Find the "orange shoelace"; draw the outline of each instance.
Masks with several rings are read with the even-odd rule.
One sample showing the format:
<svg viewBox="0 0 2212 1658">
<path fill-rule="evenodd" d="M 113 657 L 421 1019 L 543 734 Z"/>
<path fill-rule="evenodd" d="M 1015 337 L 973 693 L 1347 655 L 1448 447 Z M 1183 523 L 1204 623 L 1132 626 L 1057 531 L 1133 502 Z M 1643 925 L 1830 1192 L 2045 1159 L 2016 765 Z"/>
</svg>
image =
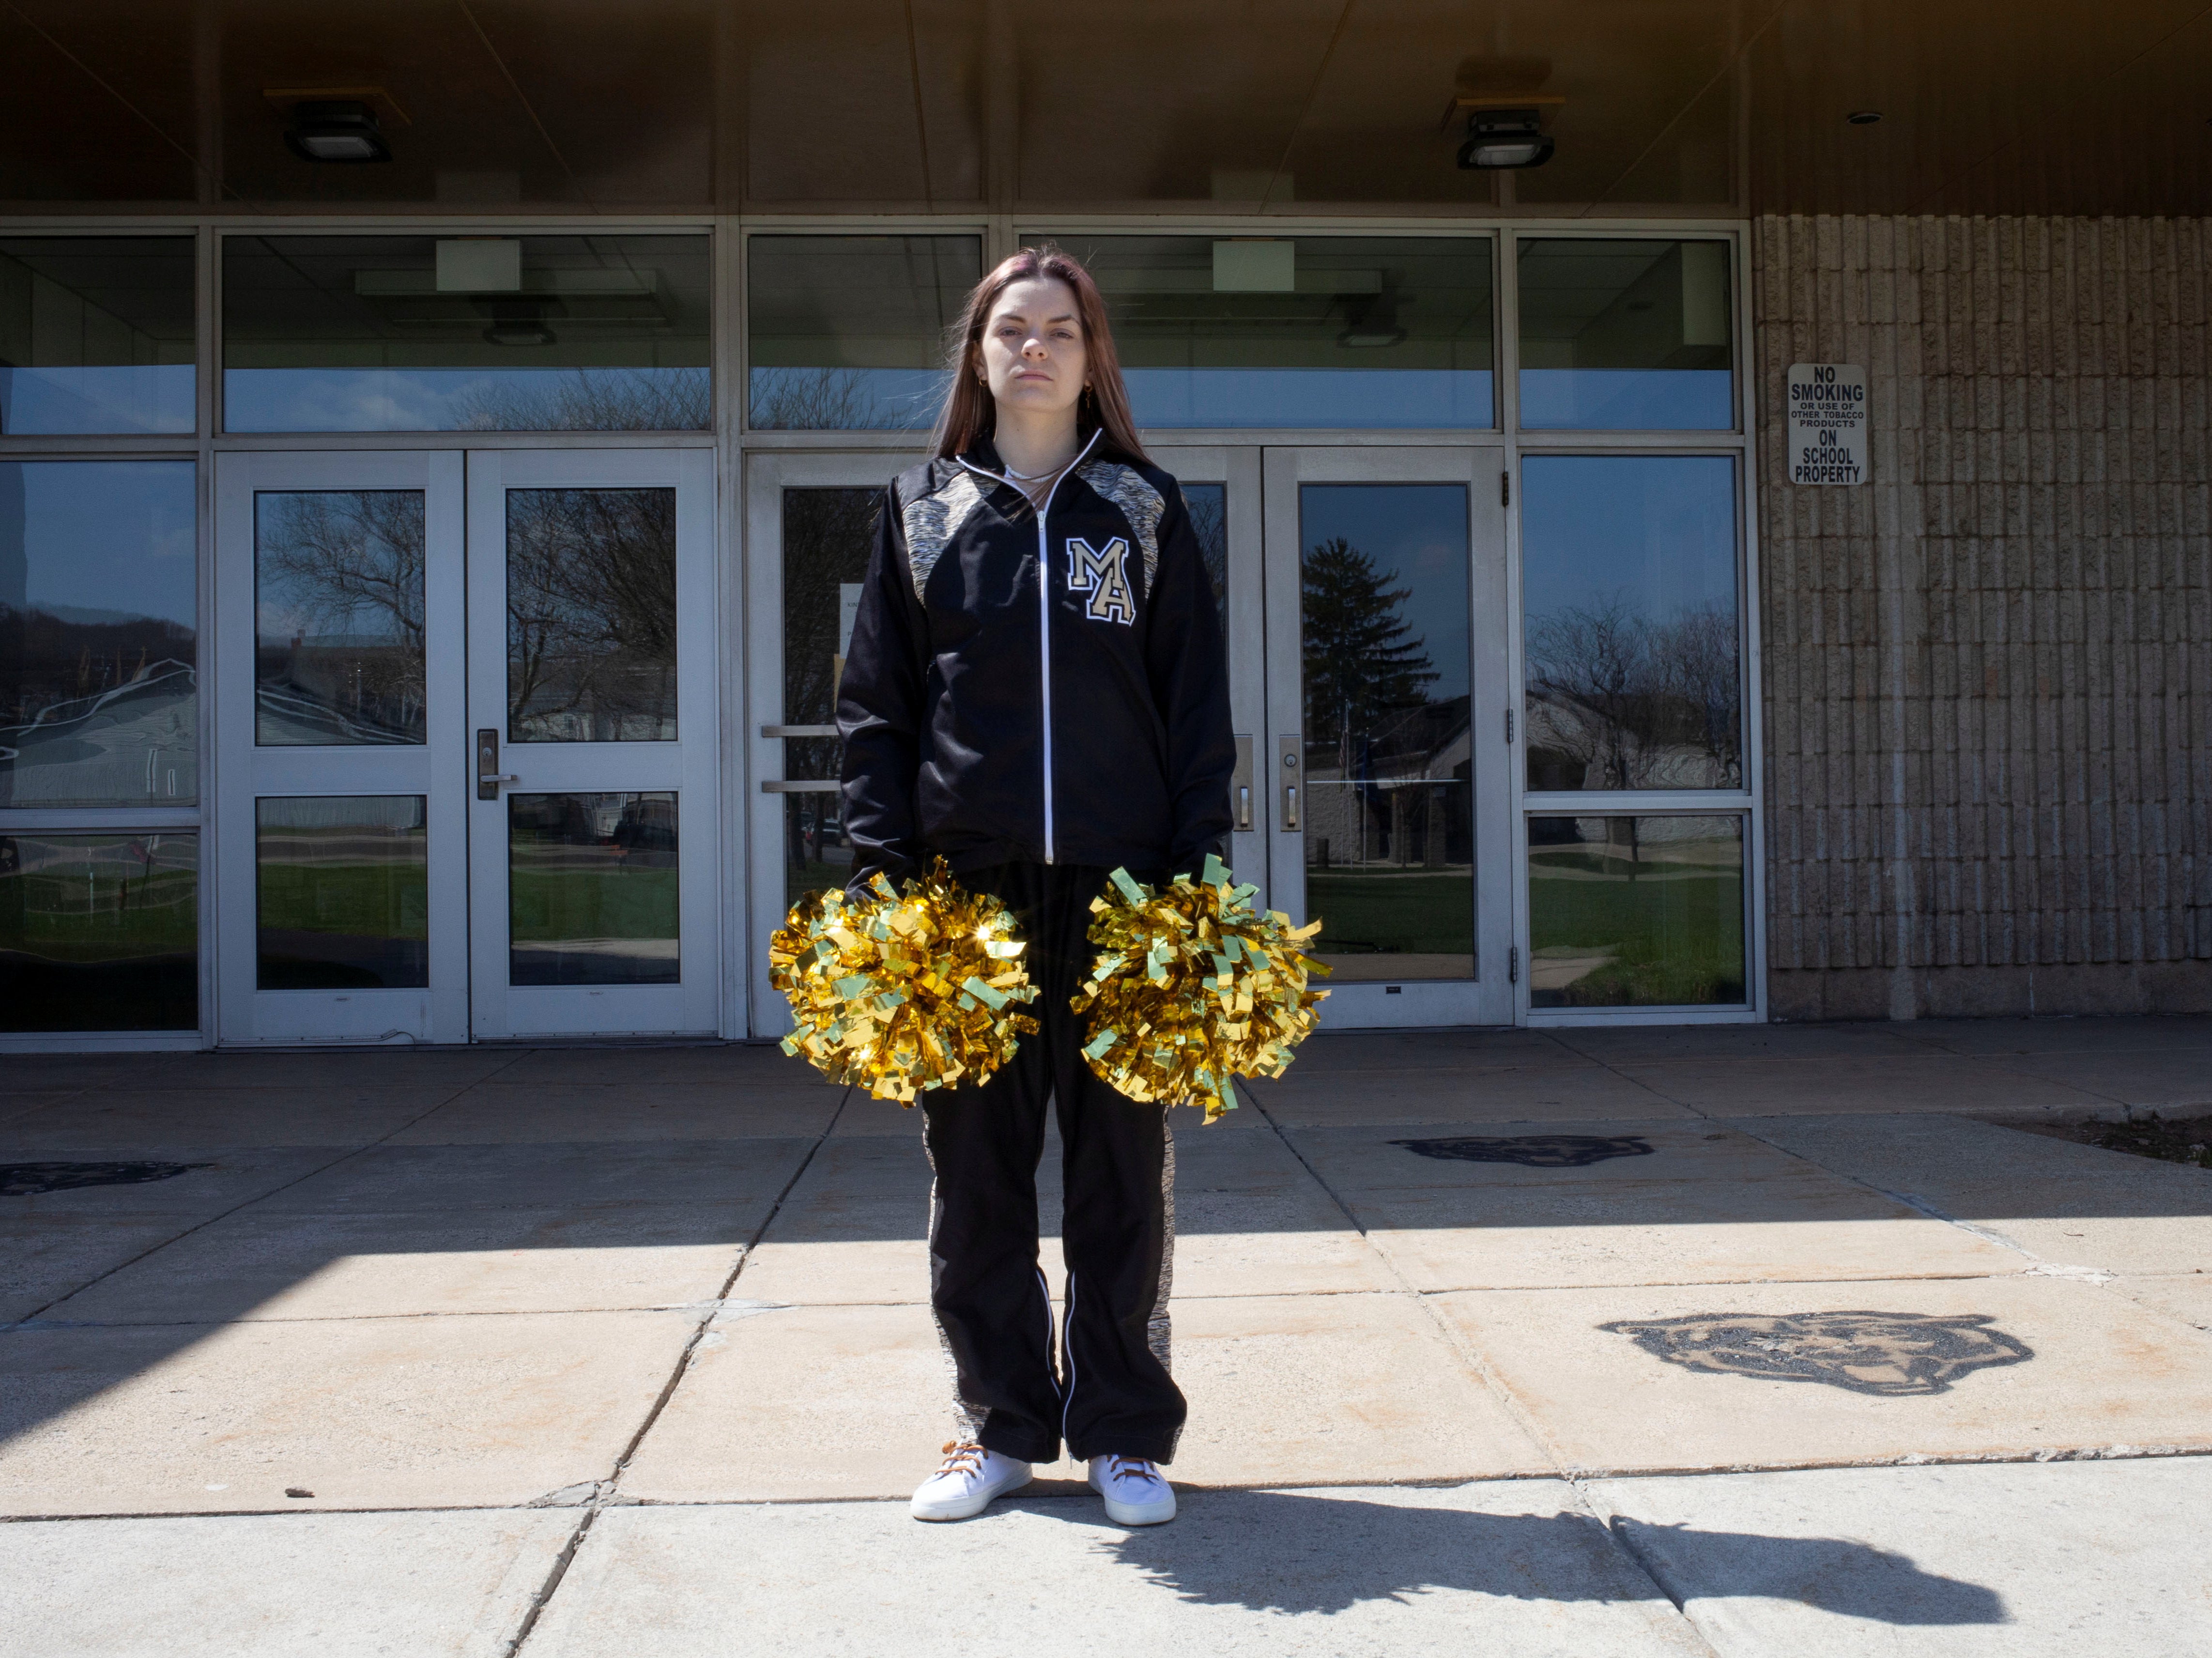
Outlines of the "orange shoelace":
<svg viewBox="0 0 2212 1658">
<path fill-rule="evenodd" d="M 953 1442 L 944 1445 L 945 1460 L 938 1472 L 939 1476 L 963 1472 L 981 1476 L 987 1449 L 978 1443 Z"/>
</svg>

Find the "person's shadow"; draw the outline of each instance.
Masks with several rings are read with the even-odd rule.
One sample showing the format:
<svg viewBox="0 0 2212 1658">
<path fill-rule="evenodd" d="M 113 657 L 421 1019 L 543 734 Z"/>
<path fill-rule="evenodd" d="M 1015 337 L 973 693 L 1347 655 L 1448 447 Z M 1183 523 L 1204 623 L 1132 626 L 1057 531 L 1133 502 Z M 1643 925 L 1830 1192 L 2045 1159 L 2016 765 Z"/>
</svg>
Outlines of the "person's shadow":
<svg viewBox="0 0 2212 1658">
<path fill-rule="evenodd" d="M 1470 1512 L 1453 1491 L 1408 1489 L 1392 1503 L 1317 1494 L 1222 1491 L 1189 1493 L 1174 1525 L 1129 1531 L 1107 1546 L 1121 1561 L 1183 1601 L 1291 1613 L 1342 1612 L 1359 1603 L 1449 1589 L 1525 1600 L 1655 1602 L 1654 1576 L 1672 1600 L 1747 1596 L 1792 1600 L 1838 1613 L 1896 1625 L 1996 1625 L 2009 1621 L 2002 1598 L 1991 1589 L 1922 1571 L 1909 1558 L 1846 1540 L 1765 1536 L 1617 1521 L 1613 1536 L 1592 1517 L 1554 1509 L 1533 1489 L 1528 1514 Z"/>
</svg>

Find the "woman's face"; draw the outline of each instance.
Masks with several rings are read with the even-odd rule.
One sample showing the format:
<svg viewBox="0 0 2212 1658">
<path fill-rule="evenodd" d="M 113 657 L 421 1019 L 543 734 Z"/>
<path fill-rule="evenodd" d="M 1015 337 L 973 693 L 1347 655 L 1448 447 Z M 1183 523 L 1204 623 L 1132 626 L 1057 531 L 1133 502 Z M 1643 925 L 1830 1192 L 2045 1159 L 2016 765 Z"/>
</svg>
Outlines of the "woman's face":
<svg viewBox="0 0 2212 1658">
<path fill-rule="evenodd" d="M 1058 414 L 1075 405 L 1087 382 L 1087 356 L 1076 296 L 1067 284 L 1055 278 L 1018 280 L 1001 292 L 987 318 L 980 346 L 980 369 L 1000 410 L 1043 415 Z"/>
</svg>

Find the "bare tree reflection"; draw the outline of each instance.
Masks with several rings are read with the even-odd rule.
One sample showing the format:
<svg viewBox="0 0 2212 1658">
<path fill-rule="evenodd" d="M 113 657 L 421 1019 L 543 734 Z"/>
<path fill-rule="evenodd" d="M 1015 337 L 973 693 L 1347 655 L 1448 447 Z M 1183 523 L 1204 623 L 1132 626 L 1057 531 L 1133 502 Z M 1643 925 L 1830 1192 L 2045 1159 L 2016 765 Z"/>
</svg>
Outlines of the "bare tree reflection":
<svg viewBox="0 0 2212 1658">
<path fill-rule="evenodd" d="M 1217 483 L 1185 483 L 1182 490 L 1194 534 L 1205 562 L 1224 636 L 1228 630 L 1227 603 L 1226 487 Z"/>
<path fill-rule="evenodd" d="M 1712 603 L 1656 623 L 1621 592 L 1588 605 L 1563 607 L 1530 618 L 1527 632 L 1529 787 L 1536 789 L 1617 789 L 1736 786 L 1741 778 L 1741 714 L 1736 618 L 1730 610 Z"/>
<path fill-rule="evenodd" d="M 784 656 L 784 721 L 790 725 L 823 726 L 836 723 L 839 666 L 848 643 L 843 633 L 847 594 L 865 579 L 883 492 L 871 488 L 787 489 L 783 495 Z M 843 878 L 851 857 L 843 840 L 836 793 L 790 795 L 787 801 L 787 882 L 793 896 Z M 795 779 L 836 779 L 842 770 L 842 746 L 836 738 L 786 738 L 784 776 Z"/>
<path fill-rule="evenodd" d="M 658 488 L 516 489 L 508 491 L 507 553 L 508 632 L 509 741 L 667 741 L 677 736 L 675 491 Z"/>
<path fill-rule="evenodd" d="M 877 425 L 875 402 L 860 370 L 849 368 L 757 367 L 750 372 L 749 426 L 760 430 L 865 429 Z"/>
<path fill-rule="evenodd" d="M 455 430 L 699 431 L 711 427 L 712 406 L 709 371 L 704 367 L 655 368 L 576 369 L 556 374 L 540 369 L 503 374 L 471 386 L 454 397 L 451 404 Z"/>
<path fill-rule="evenodd" d="M 257 651 L 257 741 L 264 744 L 419 743 L 424 740 L 425 514 L 423 495 L 414 489 L 264 492 L 256 501 Z"/>
</svg>

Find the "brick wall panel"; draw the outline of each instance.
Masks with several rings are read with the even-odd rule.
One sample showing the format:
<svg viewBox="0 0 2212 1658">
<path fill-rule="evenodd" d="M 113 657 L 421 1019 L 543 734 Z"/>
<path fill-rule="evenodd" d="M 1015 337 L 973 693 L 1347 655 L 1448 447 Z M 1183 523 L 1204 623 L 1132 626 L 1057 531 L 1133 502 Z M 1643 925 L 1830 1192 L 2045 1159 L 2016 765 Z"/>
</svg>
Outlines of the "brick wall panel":
<svg viewBox="0 0 2212 1658">
<path fill-rule="evenodd" d="M 1762 530 L 1770 855 L 1770 960 L 1778 975 L 1888 968 L 1905 988 L 1890 1005 L 1971 1008 L 1977 991 L 1943 988 L 1933 976 L 1952 968 L 2014 973 L 2096 963 L 2080 994 L 2124 1005 L 2139 963 L 2212 963 L 2212 326 L 2208 328 L 2207 220 L 1765 218 L 1754 227 L 1754 331 L 1764 364 Z M 1873 474 L 1863 489 L 1795 489 L 1783 481 L 1780 370 L 1797 359 L 1863 362 L 1871 380 Z M 1786 1005 L 1817 1009 L 1823 992 L 1791 989 Z M 2203 974 L 2162 985 L 2212 986 Z"/>
</svg>

